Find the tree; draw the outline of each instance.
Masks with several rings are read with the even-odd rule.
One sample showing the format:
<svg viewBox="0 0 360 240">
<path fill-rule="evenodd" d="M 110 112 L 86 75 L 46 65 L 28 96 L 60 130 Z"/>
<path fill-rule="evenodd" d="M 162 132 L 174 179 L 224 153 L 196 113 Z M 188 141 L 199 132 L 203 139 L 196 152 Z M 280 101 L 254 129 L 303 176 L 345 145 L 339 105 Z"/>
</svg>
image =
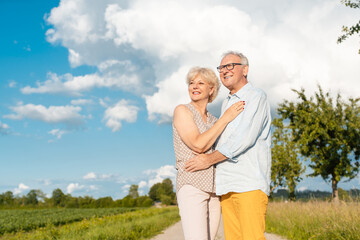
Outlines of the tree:
<svg viewBox="0 0 360 240">
<path fill-rule="evenodd" d="M 98 208 L 112 207 L 114 203 L 113 199 L 111 199 L 113 198 L 109 196 L 107 197 L 100 198 L 96 200 L 95 201 L 95 206 Z"/>
<path fill-rule="evenodd" d="M 162 181 L 162 185 L 160 189 L 159 190 L 158 194 L 160 197 L 160 201 L 164 204 L 168 205 L 175 204 L 176 202 L 176 195 L 173 190 L 174 188 L 173 184 L 170 178 L 167 178 Z"/>
<path fill-rule="evenodd" d="M 360 98 L 354 99 L 350 98 L 346 104 L 338 94 L 335 102 L 329 93 L 324 94 L 320 86 L 318 86 L 318 92 L 316 92 L 314 97 L 307 98 L 303 88 L 301 91 L 293 90 L 298 96 L 299 101 L 295 102 L 290 102 L 286 100 L 281 104 L 278 110 L 283 119 L 288 119 L 290 127 L 302 155 L 309 158 L 311 162 L 309 166 L 314 172 L 308 176 L 320 176 L 326 181 L 331 181 L 332 187 L 332 196 L 335 203 L 339 200 L 338 196 L 337 185 L 340 180 L 345 178 L 350 180 L 357 176 L 359 171 L 360 143 L 360 109 L 359 102 Z"/>
<path fill-rule="evenodd" d="M 46 195 L 42 190 L 38 189 L 34 191 L 36 191 L 37 198 L 39 202 L 41 202 L 46 203 L 47 199 Z"/>
<path fill-rule="evenodd" d="M 25 202 L 26 205 L 37 205 L 39 201 L 38 202 L 38 197 L 37 195 L 38 191 L 33 189 L 34 190 L 30 190 L 28 194 L 26 195 Z"/>
<path fill-rule="evenodd" d="M 133 198 L 134 198 L 134 199 L 139 197 L 138 189 L 138 185 L 131 184 L 133 185 L 130 186 L 129 193 L 128 195 Z"/>
<path fill-rule="evenodd" d="M 13 193 L 10 191 L 8 191 L 4 193 L 3 196 L 3 203 L 4 205 L 8 205 L 10 206 L 14 204 L 15 199 Z"/>
<path fill-rule="evenodd" d="M 160 199 L 161 203 L 167 205 L 171 205 L 173 202 L 173 200 L 171 196 L 165 195 L 161 195 Z"/>
<path fill-rule="evenodd" d="M 160 201 L 160 196 L 158 196 L 158 190 L 161 186 L 163 184 L 159 183 L 154 184 L 150 189 L 149 192 L 149 197 L 154 201 Z"/>
<path fill-rule="evenodd" d="M 136 200 L 129 195 L 128 195 L 122 199 L 122 207 L 135 207 L 136 203 Z"/>
<path fill-rule="evenodd" d="M 65 206 L 66 196 L 62 191 L 62 190 L 58 188 L 54 190 L 53 190 L 51 199 L 52 199 L 54 207 L 55 206 L 60 206 L 64 207 Z"/>
<path fill-rule="evenodd" d="M 342 188 L 338 188 L 339 198 L 341 200 L 345 201 L 349 201 L 350 199 L 349 193 L 343 189 Z"/>
<path fill-rule="evenodd" d="M 141 196 L 137 198 L 136 201 L 136 206 L 139 207 L 149 207 L 153 205 L 153 201 L 150 197 L 146 196 Z"/>
<path fill-rule="evenodd" d="M 173 185 L 171 179 L 167 178 L 163 180 L 160 188 L 158 191 L 158 195 L 165 195 L 170 196 L 173 192 Z"/>
<path fill-rule="evenodd" d="M 93 197 L 89 196 L 85 196 L 83 197 L 78 197 L 78 203 L 80 208 L 91 208 L 95 207 L 95 199 Z M 72 197 L 71 196 L 70 193 L 67 197 L 68 198 Z"/>
<path fill-rule="evenodd" d="M 162 183 L 157 183 L 153 185 L 150 189 L 149 193 L 149 197 L 154 201 L 163 201 L 160 199 L 166 199 L 167 203 L 168 202 L 167 198 L 162 197 L 162 196 L 166 196 L 170 197 L 171 201 L 171 203 L 175 203 L 176 197 L 175 193 L 173 191 L 173 185 L 171 179 L 167 178 L 163 180 Z"/>
<path fill-rule="evenodd" d="M 360 19 L 359 22 L 354 25 L 350 27 L 344 26 L 342 27 L 342 31 L 344 34 L 339 37 L 338 38 L 337 43 L 340 43 L 347 39 L 350 36 L 356 33 L 360 34 Z M 342 0 L 341 2 L 346 6 L 352 8 L 360 8 L 360 0 L 355 1 L 347 0 Z M 360 55 L 360 48 L 358 52 Z"/>
<path fill-rule="evenodd" d="M 44 201 L 46 197 L 46 196 L 41 190 L 37 190 L 33 189 L 32 191 L 31 189 L 25 197 L 24 202 L 27 205 L 38 205 L 40 201 Z"/>
<path fill-rule="evenodd" d="M 80 207 L 79 202 L 79 198 L 75 197 L 67 197 L 66 202 L 66 207 L 69 208 L 78 208 Z"/>
<path fill-rule="evenodd" d="M 273 145 L 271 149 L 272 155 L 271 178 L 272 182 L 271 193 L 277 187 L 281 186 L 282 187 L 287 186 L 289 190 L 289 201 L 295 201 L 295 192 L 297 183 L 303 179 L 299 176 L 304 173 L 305 169 L 301 162 L 299 158 L 299 152 L 291 130 L 289 126 L 285 126 L 284 123 L 285 119 L 275 118 L 272 123 L 274 129 L 272 138 L 273 142 Z"/>
</svg>

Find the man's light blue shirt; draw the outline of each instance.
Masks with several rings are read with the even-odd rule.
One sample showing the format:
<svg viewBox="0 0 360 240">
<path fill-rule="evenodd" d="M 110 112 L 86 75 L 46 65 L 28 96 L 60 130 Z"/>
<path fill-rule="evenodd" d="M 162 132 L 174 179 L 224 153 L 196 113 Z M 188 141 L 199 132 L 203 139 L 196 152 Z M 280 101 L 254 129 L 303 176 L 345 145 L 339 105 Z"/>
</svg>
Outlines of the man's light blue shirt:
<svg viewBox="0 0 360 240">
<path fill-rule="evenodd" d="M 271 121 L 270 107 L 265 93 L 260 89 L 253 87 L 249 82 L 239 90 L 239 91 L 225 99 L 222 106 L 222 113 L 235 102 L 241 101 L 245 101 L 245 106 L 244 111 L 237 116 L 233 121 L 229 123 L 217 142 L 216 150 L 217 150 L 229 159 L 217 164 L 216 169 L 216 191 L 217 195 L 222 195 L 232 192 L 241 193 L 256 190 L 260 190 L 269 195 L 270 191 L 271 163 L 271 135 L 270 131 Z"/>
</svg>

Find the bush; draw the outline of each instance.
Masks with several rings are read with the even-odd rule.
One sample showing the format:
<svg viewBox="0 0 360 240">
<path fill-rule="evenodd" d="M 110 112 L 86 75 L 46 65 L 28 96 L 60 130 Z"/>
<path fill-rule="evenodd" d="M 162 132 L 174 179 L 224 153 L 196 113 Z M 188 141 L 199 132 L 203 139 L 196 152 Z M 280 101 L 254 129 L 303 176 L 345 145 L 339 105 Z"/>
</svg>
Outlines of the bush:
<svg viewBox="0 0 360 240">
<path fill-rule="evenodd" d="M 161 200 L 162 204 L 169 205 L 171 205 L 173 201 L 174 200 L 170 197 L 172 196 L 162 195 L 160 197 L 160 202 Z"/>
</svg>

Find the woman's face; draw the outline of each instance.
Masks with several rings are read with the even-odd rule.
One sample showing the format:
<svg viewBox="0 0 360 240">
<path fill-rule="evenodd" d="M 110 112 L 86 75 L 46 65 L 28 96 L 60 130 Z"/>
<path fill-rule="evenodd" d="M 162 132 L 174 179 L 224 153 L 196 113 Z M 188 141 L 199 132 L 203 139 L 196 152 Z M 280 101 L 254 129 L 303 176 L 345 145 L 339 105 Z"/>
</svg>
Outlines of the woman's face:
<svg viewBox="0 0 360 240">
<path fill-rule="evenodd" d="M 209 85 L 208 81 L 205 80 L 199 75 L 192 80 L 191 80 L 188 87 L 189 95 L 192 101 L 197 101 L 206 99 L 207 100 L 208 100 L 210 96 L 214 91 L 214 87 Z"/>
</svg>

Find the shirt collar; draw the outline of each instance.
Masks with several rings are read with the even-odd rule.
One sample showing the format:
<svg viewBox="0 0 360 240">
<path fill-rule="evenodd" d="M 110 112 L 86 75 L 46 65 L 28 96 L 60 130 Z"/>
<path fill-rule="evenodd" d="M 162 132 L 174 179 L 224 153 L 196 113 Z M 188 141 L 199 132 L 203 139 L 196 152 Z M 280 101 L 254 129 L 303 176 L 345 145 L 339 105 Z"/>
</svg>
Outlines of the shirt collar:
<svg viewBox="0 0 360 240">
<path fill-rule="evenodd" d="M 233 94 L 233 95 L 229 92 L 228 97 L 229 100 L 232 96 L 238 97 L 236 98 L 240 98 L 240 96 L 250 88 L 252 87 L 252 84 L 249 82 L 245 84 L 240 90 Z"/>
</svg>

